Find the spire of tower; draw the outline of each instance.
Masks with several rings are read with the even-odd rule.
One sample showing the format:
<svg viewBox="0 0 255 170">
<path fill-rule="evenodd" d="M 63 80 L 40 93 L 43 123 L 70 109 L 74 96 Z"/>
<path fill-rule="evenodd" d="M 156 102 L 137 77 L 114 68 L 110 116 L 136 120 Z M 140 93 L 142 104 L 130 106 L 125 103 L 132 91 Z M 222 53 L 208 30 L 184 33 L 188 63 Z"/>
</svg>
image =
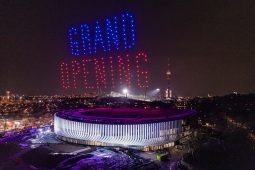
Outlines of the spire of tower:
<svg viewBox="0 0 255 170">
<path fill-rule="evenodd" d="M 166 75 L 167 80 L 170 80 L 171 76 L 170 65 L 170 59 L 168 57 L 168 64 L 167 68 Z"/>
<path fill-rule="evenodd" d="M 172 96 L 172 92 L 170 88 L 170 81 L 171 77 L 170 64 L 170 60 L 168 57 L 168 62 L 166 74 L 167 84 L 166 95 L 166 99 L 170 99 Z"/>
<path fill-rule="evenodd" d="M 170 70 L 170 60 L 168 56 L 168 70 Z"/>
</svg>

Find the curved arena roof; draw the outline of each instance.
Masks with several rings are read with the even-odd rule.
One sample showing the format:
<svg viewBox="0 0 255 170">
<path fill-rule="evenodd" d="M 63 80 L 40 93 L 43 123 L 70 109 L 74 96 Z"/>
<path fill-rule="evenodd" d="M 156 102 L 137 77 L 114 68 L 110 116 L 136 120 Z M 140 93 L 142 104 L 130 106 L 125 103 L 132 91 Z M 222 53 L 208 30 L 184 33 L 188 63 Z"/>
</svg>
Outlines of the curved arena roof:
<svg viewBox="0 0 255 170">
<path fill-rule="evenodd" d="M 64 119 L 80 122 L 100 124 L 138 124 L 153 123 L 169 121 L 182 119 L 192 115 L 196 112 L 192 110 L 166 109 L 153 109 L 149 108 L 145 109 L 141 108 L 96 108 L 94 109 L 85 109 L 65 111 L 60 112 L 56 113 L 56 117 L 57 116 Z"/>
</svg>

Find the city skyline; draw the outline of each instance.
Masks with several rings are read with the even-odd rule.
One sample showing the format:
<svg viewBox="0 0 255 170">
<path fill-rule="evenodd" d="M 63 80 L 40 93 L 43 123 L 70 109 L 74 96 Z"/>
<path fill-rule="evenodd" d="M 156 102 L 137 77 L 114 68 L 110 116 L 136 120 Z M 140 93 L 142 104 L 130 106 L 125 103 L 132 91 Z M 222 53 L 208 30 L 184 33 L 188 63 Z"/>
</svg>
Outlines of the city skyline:
<svg viewBox="0 0 255 170">
<path fill-rule="evenodd" d="M 0 8 L 3 14 L 0 19 L 1 25 L 0 52 L 1 56 L 0 71 L 0 93 L 4 94 L 7 89 L 14 93 L 33 95 L 45 94 L 49 95 L 58 94 L 66 94 L 60 83 L 59 63 L 64 60 L 70 61 L 74 59 L 70 54 L 70 50 L 68 46 L 67 30 L 70 26 L 85 23 L 92 23 L 96 20 L 100 20 L 110 16 L 118 15 L 124 11 L 131 11 L 136 17 L 136 32 L 137 38 L 135 50 L 144 50 L 149 56 L 150 89 L 160 88 L 164 90 L 167 86 L 165 75 L 167 68 L 167 60 L 170 59 L 170 68 L 172 75 L 170 85 L 173 91 L 173 95 L 184 96 L 205 96 L 209 93 L 213 95 L 222 95 L 236 91 L 242 93 L 254 93 L 255 73 L 253 67 L 255 60 L 252 56 L 255 52 L 252 45 L 252 38 L 254 37 L 253 2 L 239 2 L 219 1 L 213 3 L 201 1 L 192 2 L 171 2 L 163 1 L 155 3 L 145 1 L 137 2 L 119 2 L 109 1 L 87 3 L 82 1 L 74 3 L 66 1 L 61 3 L 56 1 L 44 2 L 31 2 L 7 1 L 0 4 Z M 120 51 L 127 55 L 130 51 Z"/>
</svg>

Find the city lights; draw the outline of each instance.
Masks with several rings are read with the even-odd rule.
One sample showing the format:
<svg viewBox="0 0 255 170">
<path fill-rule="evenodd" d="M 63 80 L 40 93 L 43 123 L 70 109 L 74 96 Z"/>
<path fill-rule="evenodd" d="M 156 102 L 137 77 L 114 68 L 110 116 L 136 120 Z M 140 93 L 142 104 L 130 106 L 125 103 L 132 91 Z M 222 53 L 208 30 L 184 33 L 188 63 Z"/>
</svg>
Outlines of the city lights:
<svg viewBox="0 0 255 170">
<path fill-rule="evenodd" d="M 73 169 L 104 169 L 108 170 L 125 169 L 176 169 L 255 170 L 255 70 L 254 29 L 255 1 L 169 1 L 32 1 L 14 1 L 2 0 L 0 4 L 1 17 L 0 110 L 0 170 Z"/>
</svg>

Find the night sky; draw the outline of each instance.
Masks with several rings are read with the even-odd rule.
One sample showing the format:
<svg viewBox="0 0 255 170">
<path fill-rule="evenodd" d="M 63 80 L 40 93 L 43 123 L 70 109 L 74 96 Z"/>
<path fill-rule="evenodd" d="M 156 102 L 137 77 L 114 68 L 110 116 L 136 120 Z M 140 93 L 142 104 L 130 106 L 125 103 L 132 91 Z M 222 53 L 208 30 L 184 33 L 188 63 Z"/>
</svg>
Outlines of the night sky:
<svg viewBox="0 0 255 170">
<path fill-rule="evenodd" d="M 171 85 L 175 96 L 204 96 L 208 94 L 215 95 L 221 95 L 237 91 L 241 93 L 248 93 L 255 92 L 255 0 L 213 0 L 209 1 L 199 0 L 156 1 L 152 3 L 145 0 L 139 1 L 106 1 L 96 0 L 90 2 L 86 1 L 45 1 L 0 0 L 0 94 L 4 94 L 6 90 L 19 94 L 35 95 L 44 94 L 51 95 L 64 93 L 60 82 L 59 63 L 67 58 L 72 59 L 68 44 L 67 31 L 70 26 L 85 23 L 92 23 L 98 20 L 102 20 L 109 16 L 119 15 L 124 11 L 131 11 L 136 17 L 136 46 L 134 50 L 143 50 L 149 55 L 150 89 L 166 87 L 165 73 L 167 68 L 167 60 L 169 56 L 172 75 Z"/>
</svg>

